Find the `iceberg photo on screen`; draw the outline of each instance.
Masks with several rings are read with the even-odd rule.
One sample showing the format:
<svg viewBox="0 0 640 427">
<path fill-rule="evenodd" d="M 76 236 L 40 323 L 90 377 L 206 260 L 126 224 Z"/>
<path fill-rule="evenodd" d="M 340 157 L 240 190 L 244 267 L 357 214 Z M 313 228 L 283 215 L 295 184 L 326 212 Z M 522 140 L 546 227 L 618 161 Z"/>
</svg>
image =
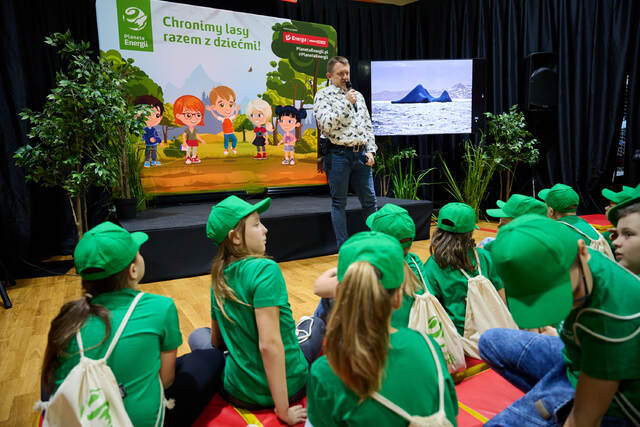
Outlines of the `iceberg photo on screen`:
<svg viewBox="0 0 640 427">
<path fill-rule="evenodd" d="M 371 89 L 372 121 L 375 135 L 410 135 L 471 133 L 472 121 L 472 94 L 473 60 L 469 59 L 456 60 L 371 61 Z"/>
</svg>

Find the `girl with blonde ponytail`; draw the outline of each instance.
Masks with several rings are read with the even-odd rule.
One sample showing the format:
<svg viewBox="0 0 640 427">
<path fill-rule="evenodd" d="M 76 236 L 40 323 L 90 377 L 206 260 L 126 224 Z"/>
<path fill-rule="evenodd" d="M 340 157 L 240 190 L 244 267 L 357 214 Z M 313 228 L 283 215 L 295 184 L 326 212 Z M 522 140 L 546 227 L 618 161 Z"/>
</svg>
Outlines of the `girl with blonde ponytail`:
<svg viewBox="0 0 640 427">
<path fill-rule="evenodd" d="M 266 236 L 267 230 L 261 222 L 259 214 L 267 210 L 270 205 L 269 197 L 253 205 L 235 196 L 230 196 L 213 207 L 206 226 L 207 235 L 218 245 L 218 252 L 212 264 L 211 309 L 211 328 L 200 328 L 194 331 L 188 339 L 192 350 L 210 348 L 226 348 L 229 352 L 225 365 L 222 396 L 236 407 L 252 410 L 272 408 L 280 419 L 290 425 L 305 421 L 307 410 L 297 403 L 305 397 L 308 366 L 320 349 L 321 340 L 307 340 L 299 344 L 291 311 L 284 279 L 277 263 L 265 257 Z M 324 323 L 317 318 L 316 328 L 324 329 Z"/>
<path fill-rule="evenodd" d="M 402 295 L 404 253 L 397 239 L 379 232 L 363 232 L 355 235 L 342 245 L 339 252 L 337 276 L 340 283 L 327 328 L 324 350 L 325 355 L 312 364 L 308 388 L 308 423 L 315 427 L 368 425 L 407 426 L 407 420 L 426 416 L 439 418 L 443 423 L 433 425 L 456 425 L 457 403 L 453 382 L 447 372 L 446 364 L 437 344 L 430 337 L 406 328 L 397 329 L 391 326 L 392 311 L 401 305 Z"/>
</svg>

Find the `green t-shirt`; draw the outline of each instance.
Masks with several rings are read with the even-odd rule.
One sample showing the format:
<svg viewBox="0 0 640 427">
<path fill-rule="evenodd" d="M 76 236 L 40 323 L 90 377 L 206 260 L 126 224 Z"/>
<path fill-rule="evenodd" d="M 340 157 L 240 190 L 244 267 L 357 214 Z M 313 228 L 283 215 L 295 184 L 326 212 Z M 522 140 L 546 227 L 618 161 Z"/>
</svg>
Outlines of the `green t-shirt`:
<svg viewBox="0 0 640 427">
<path fill-rule="evenodd" d="M 589 246 L 592 240 L 596 240 L 600 237 L 597 232 L 587 221 L 582 218 L 575 215 L 571 215 L 559 219 L 558 222 L 564 222 L 576 228 L 586 235 L 590 239 L 586 239 L 584 235 L 574 230 L 573 228 L 569 227 L 576 236 L 576 238 L 585 241 L 586 245 Z"/>
<path fill-rule="evenodd" d="M 441 269 L 432 255 L 425 264 L 426 278 L 434 296 L 436 296 L 449 315 L 460 335 L 464 335 L 464 327 L 466 311 L 466 300 L 468 288 L 468 280 L 459 269 L 453 269 L 449 267 Z M 480 262 L 482 275 L 491 281 L 496 290 L 501 290 L 503 286 L 502 280 L 497 274 L 491 258 L 490 253 L 482 248 L 476 248 Z M 476 263 L 472 250 L 469 250 L 469 256 L 472 260 L 472 264 L 476 267 Z M 473 272 L 469 272 L 470 277 L 475 277 L 478 273 L 477 267 Z"/>
<path fill-rule="evenodd" d="M 266 406 L 274 406 L 259 348 L 259 338 L 254 308 L 279 307 L 279 318 L 281 338 L 284 346 L 288 396 L 296 394 L 305 386 L 308 369 L 308 365 L 298 343 L 284 279 L 277 263 L 270 259 L 258 258 L 246 258 L 228 265 L 225 270 L 225 277 L 228 284 L 235 292 L 239 300 L 247 304 L 242 304 L 226 299 L 224 309 L 231 320 L 227 319 L 218 308 L 212 288 L 211 297 L 212 315 L 218 323 L 224 341 L 229 351 L 224 370 L 224 389 L 236 398 L 245 402 Z"/>
<path fill-rule="evenodd" d="M 406 328 L 409 322 L 410 310 L 416 297 L 403 293 L 402 305 L 398 309 L 393 311 L 391 319 L 391 325 L 395 328 Z M 406 255 L 405 260 L 420 282 L 421 282 L 421 279 L 420 272 L 426 281 L 426 275 L 424 271 L 424 266 L 418 255 L 410 252 Z M 425 289 L 419 289 L 415 293 L 419 295 L 424 294 Z"/>
<path fill-rule="evenodd" d="M 178 348 L 182 342 L 177 311 L 173 300 L 168 297 L 146 293 L 139 301 L 107 363 L 112 370 L 118 383 L 123 385 L 126 395 L 123 400 L 125 408 L 134 426 L 154 426 L 161 403 L 161 384 L 159 379 L 160 361 L 160 353 Z M 101 345 L 96 347 L 104 337 L 106 331 L 104 322 L 98 317 L 89 316 L 81 330 L 83 345 L 87 357 L 94 359 L 98 359 L 103 357 L 132 301 L 139 291 L 127 289 L 97 295 L 91 303 L 104 306 L 110 311 L 111 333 L 108 339 Z M 78 344 L 74 335 L 65 350 L 69 357 L 59 357 L 60 364 L 55 373 L 55 382 L 56 390 L 80 359 Z"/>
<path fill-rule="evenodd" d="M 186 136 L 187 140 L 197 140 L 197 129 L 194 127 L 193 131 L 188 128 L 190 127 L 185 127 L 184 129 Z"/>
<path fill-rule="evenodd" d="M 629 316 L 640 312 L 640 281 L 637 277 L 597 251 L 589 250 L 591 257 L 588 263 L 593 277 L 593 291 L 582 306 L 572 311 L 566 319 L 560 335 L 565 345 L 563 356 L 567 365 L 567 377 L 575 388 L 580 371 L 597 379 L 621 381 L 619 389 L 627 400 L 635 405 L 636 411 L 640 409 L 640 335 L 621 343 L 611 343 L 595 337 L 579 328 L 575 328 L 580 344 L 575 343 L 574 326 L 578 313 L 585 308 L 593 308 L 621 316 Z M 585 312 L 579 317 L 578 322 L 594 332 L 610 338 L 621 338 L 631 335 L 640 328 L 640 317 L 632 320 L 618 320 L 604 315 L 591 312 Z M 624 418 L 617 399 L 614 399 L 606 415 Z"/>
<path fill-rule="evenodd" d="M 433 414 L 438 410 L 439 400 L 438 381 L 436 367 L 429 347 L 420 333 L 403 327 L 391 335 L 387 364 L 379 393 L 407 411 L 410 415 L 425 416 Z M 307 409 L 308 419 L 314 427 L 369 425 L 390 427 L 407 425 L 407 421 L 369 397 L 360 404 L 358 396 L 344 385 L 342 381 L 332 370 L 324 355 L 312 364 L 307 391 Z M 445 409 L 448 420 L 455 426 L 458 409 L 455 388 L 438 345 L 433 339 L 429 337 L 436 350 L 445 381 Z"/>
</svg>

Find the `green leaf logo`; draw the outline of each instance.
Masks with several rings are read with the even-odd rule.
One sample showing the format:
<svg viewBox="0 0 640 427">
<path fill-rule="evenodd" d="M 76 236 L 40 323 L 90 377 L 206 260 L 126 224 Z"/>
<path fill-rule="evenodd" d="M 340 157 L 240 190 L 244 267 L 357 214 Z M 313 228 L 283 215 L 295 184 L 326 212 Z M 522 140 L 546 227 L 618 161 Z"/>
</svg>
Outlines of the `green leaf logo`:
<svg viewBox="0 0 640 427">
<path fill-rule="evenodd" d="M 124 22 L 126 23 L 128 29 L 134 31 L 140 31 L 147 27 L 148 21 L 148 17 L 143 10 L 139 9 L 141 8 L 131 6 L 126 9 L 122 17 Z"/>
</svg>

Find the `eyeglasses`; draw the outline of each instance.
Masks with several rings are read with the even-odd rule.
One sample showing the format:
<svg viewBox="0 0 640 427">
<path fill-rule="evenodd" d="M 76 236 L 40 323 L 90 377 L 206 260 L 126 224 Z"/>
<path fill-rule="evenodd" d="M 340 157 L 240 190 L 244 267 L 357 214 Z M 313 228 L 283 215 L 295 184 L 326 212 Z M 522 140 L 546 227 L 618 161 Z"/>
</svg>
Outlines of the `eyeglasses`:
<svg viewBox="0 0 640 427">
<path fill-rule="evenodd" d="M 186 118 L 192 118 L 190 117 L 195 116 L 197 118 L 201 118 L 201 113 L 197 112 L 198 113 L 192 113 L 186 112 L 188 113 L 184 113 Z"/>
</svg>

